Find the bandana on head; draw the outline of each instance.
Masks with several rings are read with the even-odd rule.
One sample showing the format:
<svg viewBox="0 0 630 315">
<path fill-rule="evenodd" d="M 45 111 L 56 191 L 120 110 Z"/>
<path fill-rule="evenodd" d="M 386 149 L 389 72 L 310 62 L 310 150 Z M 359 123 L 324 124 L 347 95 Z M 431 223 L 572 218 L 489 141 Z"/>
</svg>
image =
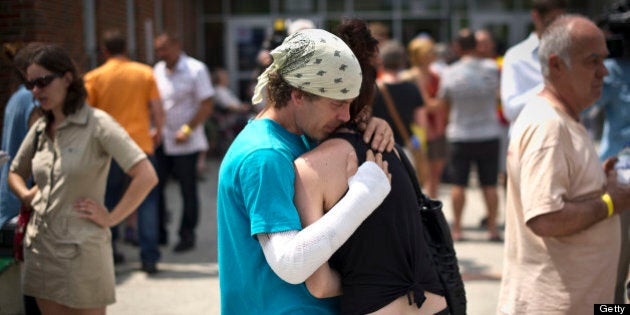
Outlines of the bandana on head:
<svg viewBox="0 0 630 315">
<path fill-rule="evenodd" d="M 272 51 L 273 63 L 259 76 L 252 101 L 255 105 L 263 101 L 262 92 L 269 81 L 268 74 L 276 71 L 291 86 L 312 94 L 337 100 L 346 100 L 358 96 L 362 80 L 361 68 L 356 58 L 344 41 L 329 32 L 319 29 L 307 29 L 295 33 L 287 37 L 282 44 Z"/>
</svg>

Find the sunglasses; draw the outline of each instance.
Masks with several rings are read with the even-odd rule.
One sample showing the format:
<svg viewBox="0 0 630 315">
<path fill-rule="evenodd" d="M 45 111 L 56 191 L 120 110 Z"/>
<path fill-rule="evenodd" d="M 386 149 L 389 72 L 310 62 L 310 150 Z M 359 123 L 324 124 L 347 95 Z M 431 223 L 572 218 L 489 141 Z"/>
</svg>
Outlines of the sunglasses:
<svg viewBox="0 0 630 315">
<path fill-rule="evenodd" d="M 28 90 L 32 90 L 35 86 L 41 89 L 44 88 L 50 84 L 53 80 L 57 78 L 62 77 L 62 74 L 55 73 L 37 78 L 33 80 L 23 82 L 25 86 Z"/>
</svg>

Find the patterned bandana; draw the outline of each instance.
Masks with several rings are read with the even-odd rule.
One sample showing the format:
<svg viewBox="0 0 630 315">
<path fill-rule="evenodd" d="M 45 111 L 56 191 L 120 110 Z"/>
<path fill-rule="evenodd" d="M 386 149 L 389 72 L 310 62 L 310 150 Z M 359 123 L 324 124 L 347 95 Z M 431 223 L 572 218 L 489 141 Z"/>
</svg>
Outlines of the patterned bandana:
<svg viewBox="0 0 630 315">
<path fill-rule="evenodd" d="M 345 100 L 354 98 L 358 96 L 362 80 L 361 68 L 356 58 L 344 41 L 329 32 L 319 29 L 307 29 L 295 33 L 287 37 L 282 44 L 272 51 L 273 63 L 259 76 L 252 101 L 255 105 L 263 101 L 262 92 L 269 81 L 268 74 L 276 71 L 291 86 L 312 94 L 337 100 Z"/>
</svg>

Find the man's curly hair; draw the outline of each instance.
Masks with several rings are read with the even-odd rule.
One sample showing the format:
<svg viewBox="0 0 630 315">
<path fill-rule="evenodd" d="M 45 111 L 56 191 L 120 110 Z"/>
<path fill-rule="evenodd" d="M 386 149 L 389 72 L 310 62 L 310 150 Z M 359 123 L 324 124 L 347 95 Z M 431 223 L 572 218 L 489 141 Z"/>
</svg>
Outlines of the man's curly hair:
<svg viewBox="0 0 630 315">
<path fill-rule="evenodd" d="M 319 98 L 319 96 L 312 94 L 289 85 L 287 81 L 283 79 L 281 75 L 276 72 L 272 72 L 268 74 L 269 81 L 266 87 L 267 91 L 267 95 L 268 101 L 272 104 L 274 108 L 281 108 L 286 106 L 291 99 L 291 94 L 294 89 L 302 93 L 307 99 L 312 100 Z"/>
</svg>

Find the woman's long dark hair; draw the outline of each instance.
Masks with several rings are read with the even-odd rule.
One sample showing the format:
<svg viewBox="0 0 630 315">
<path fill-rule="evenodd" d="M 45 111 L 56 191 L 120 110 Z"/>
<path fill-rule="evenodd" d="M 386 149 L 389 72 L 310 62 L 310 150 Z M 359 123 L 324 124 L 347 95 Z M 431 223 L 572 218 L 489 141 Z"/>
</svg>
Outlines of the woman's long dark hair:
<svg viewBox="0 0 630 315">
<path fill-rule="evenodd" d="M 70 71 L 72 77 L 72 81 L 67 89 L 67 94 L 61 111 L 67 116 L 72 114 L 84 106 L 87 93 L 82 78 L 77 73 L 76 66 L 66 52 L 59 46 L 51 44 L 47 44 L 34 49 L 30 57 L 29 65 L 36 64 L 52 72 L 63 75 Z M 53 117 L 51 111 L 43 111 L 49 123 L 53 121 Z"/>
<path fill-rule="evenodd" d="M 371 107 L 375 92 L 375 83 L 377 74 L 377 70 L 372 63 L 374 59 L 378 54 L 378 41 L 372 36 L 367 24 L 364 20 L 349 18 L 342 21 L 338 28 L 338 35 L 351 49 L 357 58 L 361 67 L 363 77 L 359 95 L 350 105 L 350 120 L 346 125 L 349 127 L 366 122 L 370 115 L 358 115 L 367 107 Z"/>
</svg>

